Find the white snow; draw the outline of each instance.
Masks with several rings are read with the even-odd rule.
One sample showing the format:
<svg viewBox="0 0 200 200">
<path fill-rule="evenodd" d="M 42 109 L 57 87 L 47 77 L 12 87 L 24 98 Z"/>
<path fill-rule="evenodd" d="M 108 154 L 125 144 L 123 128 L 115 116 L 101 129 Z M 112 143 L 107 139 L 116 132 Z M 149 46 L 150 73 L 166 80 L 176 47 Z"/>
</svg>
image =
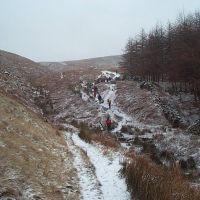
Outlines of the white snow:
<svg viewBox="0 0 200 200">
<path fill-rule="evenodd" d="M 103 73 L 97 77 L 99 78 L 103 76 L 107 78 L 109 78 L 110 77 L 114 79 L 120 77 L 120 74 L 115 72 L 107 71 L 106 70 L 101 72 Z"/>
<path fill-rule="evenodd" d="M 60 79 L 63 79 L 64 77 L 64 75 L 62 71 L 60 74 Z"/>
<path fill-rule="evenodd" d="M 7 71 L 6 71 L 3 73 L 9 75 L 11 74 Z"/>
<path fill-rule="evenodd" d="M 69 143 L 70 139 L 71 133 L 68 132 L 67 134 L 67 131 L 65 135 L 68 141 L 68 146 L 71 152 L 73 153 L 74 157 L 74 165 L 77 171 L 80 182 L 79 182 L 81 189 L 81 193 L 82 197 L 84 200 L 103 199 L 101 190 L 99 188 L 99 184 L 98 180 L 96 180 L 95 174 L 92 173 L 92 169 L 91 171 L 86 165 L 85 162 L 82 157 L 80 151 L 77 147 Z M 73 135 L 78 137 L 74 132 Z"/>
<path fill-rule="evenodd" d="M 81 91 L 81 94 L 83 101 L 88 101 L 89 97 L 85 92 Z"/>
<path fill-rule="evenodd" d="M 81 140 L 78 136 L 78 130 L 70 129 L 72 143 L 70 146 L 71 151 L 75 157 L 74 164 L 77 170 L 80 181 L 81 193 L 84 200 L 97 199 L 114 200 L 118 200 L 131 199 L 129 192 L 127 191 L 127 187 L 124 179 L 119 177 L 119 171 L 121 168 L 120 162 L 121 158 L 120 153 L 112 152 L 112 156 L 108 157 L 109 156 L 103 154 L 101 146 L 98 146 L 94 144 L 89 144 Z M 145 132 L 138 136 L 141 138 L 154 139 L 154 135 L 158 135 L 161 134 L 164 138 L 155 146 L 159 149 L 168 149 L 175 153 L 173 154 L 176 156 L 180 156 L 185 155 L 186 149 L 190 144 L 190 137 L 182 134 L 178 134 L 176 135 L 173 129 L 160 129 L 163 127 L 160 125 L 146 125 L 140 122 L 126 113 L 115 103 L 116 95 L 116 85 L 109 83 L 105 83 L 106 89 L 103 93 L 101 90 L 102 97 L 105 101 L 101 104 L 98 103 L 97 98 L 94 100 L 90 100 L 89 102 L 95 105 L 99 110 L 97 118 L 99 120 L 105 120 L 105 116 L 110 115 L 112 121 L 116 122 L 116 128 L 111 132 L 116 134 L 121 131 L 122 126 L 128 126 L 141 129 L 139 130 Z M 90 161 L 95 168 L 94 172 L 89 169 L 84 159 L 80 153 L 82 150 L 86 153 Z M 115 72 L 103 71 L 99 78 L 103 76 L 109 78 L 109 77 L 114 78 L 121 76 Z M 130 141 L 134 140 L 135 136 L 123 133 L 122 132 L 123 137 Z M 83 101 L 88 101 L 89 96 L 83 91 L 81 91 Z M 192 152 L 188 152 L 195 157 L 199 157 L 199 153 L 191 151 Z M 140 146 L 135 146 L 135 151 L 140 152 L 142 147 Z M 86 83 L 83 80 L 81 84 L 82 88 L 86 87 Z M 107 101 L 109 98 L 111 101 L 111 108 L 110 110 Z M 121 143 L 121 146 L 127 148 L 128 143 Z M 172 142 L 175 138 L 176 142 Z M 181 152 L 181 155 L 176 154 Z M 154 105 L 158 107 L 158 104 Z"/>
<path fill-rule="evenodd" d="M 99 105 L 101 106 L 99 107 L 103 107 L 107 109 L 106 113 L 111 117 L 111 120 L 114 120 L 118 121 L 118 125 L 112 132 L 114 133 L 120 131 L 123 125 L 133 124 L 133 119 L 122 111 L 119 107 L 117 107 L 115 103 L 116 93 L 116 89 L 115 84 L 109 84 L 108 86 L 109 88 L 103 94 L 104 103 Z M 108 105 L 107 100 L 110 99 L 111 101 L 111 109 L 108 109 Z M 99 116 L 105 115 L 101 112 L 103 112 L 104 109 L 100 109 L 101 113 L 100 111 Z M 118 120 L 115 118 L 120 118 L 120 120 Z"/>
<path fill-rule="evenodd" d="M 76 134 L 73 134 L 72 137 L 74 144 L 86 151 L 88 156 L 90 159 L 91 163 L 95 166 L 96 172 L 97 177 L 101 185 L 101 187 L 103 198 L 101 197 L 97 197 L 95 193 L 95 192 L 88 194 L 86 188 L 89 184 L 90 185 L 87 181 L 89 181 L 89 178 L 84 177 L 85 173 L 80 173 L 80 174 L 82 178 L 82 182 L 81 183 L 83 196 L 85 197 L 84 200 L 88 199 L 96 199 L 101 198 L 107 200 L 126 200 L 130 199 L 130 195 L 127 191 L 127 187 L 124 179 L 122 179 L 119 175 L 119 171 L 121 167 L 119 160 L 120 160 L 120 155 L 116 153 L 114 155 L 114 152 L 111 160 L 107 157 L 103 155 L 100 149 L 90 144 L 86 143 L 79 138 Z M 76 158 L 77 160 L 77 167 L 79 167 L 83 168 L 82 166 L 78 166 L 78 161 L 79 163 L 80 158 Z"/>
<path fill-rule="evenodd" d="M 78 152 L 72 149 L 72 152 L 76 158 L 74 162 L 77 169 L 79 175 L 81 188 L 83 199 L 104 199 L 108 200 L 112 199 L 118 200 L 129 199 L 131 198 L 129 192 L 127 192 L 127 187 L 124 179 L 120 178 L 118 172 L 121 168 L 120 161 L 120 153 L 112 153 L 111 159 L 102 153 L 102 149 L 98 146 L 93 144 L 89 144 L 81 140 L 78 136 L 76 131 L 72 136 L 73 143 L 78 147 L 86 152 L 91 162 L 95 168 L 96 177 L 96 181 L 94 176 L 88 176 L 88 169 L 84 167 L 84 163 L 83 159 Z M 156 145 L 159 150 L 164 147 L 169 148 L 166 144 L 171 144 L 170 140 L 174 138 L 174 130 L 161 130 L 162 126 L 160 125 L 146 125 L 140 122 L 126 113 L 115 103 L 116 95 L 116 84 L 106 83 L 105 86 L 107 87 L 105 91 L 100 93 L 105 101 L 101 104 L 97 103 L 99 102 L 92 101 L 99 109 L 98 116 L 96 116 L 102 120 L 105 120 L 105 116 L 110 115 L 112 121 L 116 123 L 116 128 L 111 132 L 116 134 L 121 131 L 122 126 L 128 126 L 146 130 L 145 134 L 138 137 L 143 138 L 147 138 L 152 139 L 155 134 L 162 134 L 164 137 L 164 142 L 160 141 L 160 145 Z M 185 152 L 185 147 L 189 145 L 189 143 L 185 145 L 182 144 L 182 140 L 178 137 L 182 137 L 182 133 L 180 136 L 176 135 L 176 148 L 174 145 L 174 148 L 178 149 L 178 152 Z M 119 77 L 116 72 L 103 71 L 99 77 L 103 76 L 110 77 Z M 133 135 L 126 134 L 122 133 L 123 137 L 130 141 L 134 139 Z M 82 99 L 86 101 L 88 100 L 87 95 L 82 91 Z M 135 146 L 135 151 L 140 153 L 141 147 L 139 146 Z M 97 188 L 96 182 L 101 182 L 98 190 L 94 186 L 95 184 Z M 109 98 L 111 101 L 111 108 L 110 110 L 107 101 Z M 121 145 L 127 148 L 126 144 L 121 143 Z M 82 88 L 86 85 L 82 83 Z M 200 156 L 195 154 L 194 156 Z"/>
<path fill-rule="evenodd" d="M 154 129 L 158 128 L 158 126 L 152 126 L 144 125 L 143 123 L 139 122 L 135 119 L 124 112 L 123 112 L 121 108 L 117 106 L 115 102 L 116 96 L 116 85 L 114 84 L 107 84 L 108 89 L 101 93 L 104 100 L 104 103 L 99 105 L 99 112 L 98 117 L 105 118 L 106 115 L 109 115 L 111 118 L 111 120 L 117 122 L 117 126 L 113 131 L 112 129 L 112 133 L 116 133 L 120 131 L 123 126 L 127 126 L 128 125 L 133 127 L 137 127 L 141 129 L 145 128 Z M 118 77 L 120 76 L 120 74 L 114 72 L 106 71 L 102 71 L 102 74 L 107 76 L 108 77 L 114 74 L 117 78 Z M 111 101 L 111 109 L 108 108 L 108 105 L 107 100 L 110 99 Z"/>
</svg>

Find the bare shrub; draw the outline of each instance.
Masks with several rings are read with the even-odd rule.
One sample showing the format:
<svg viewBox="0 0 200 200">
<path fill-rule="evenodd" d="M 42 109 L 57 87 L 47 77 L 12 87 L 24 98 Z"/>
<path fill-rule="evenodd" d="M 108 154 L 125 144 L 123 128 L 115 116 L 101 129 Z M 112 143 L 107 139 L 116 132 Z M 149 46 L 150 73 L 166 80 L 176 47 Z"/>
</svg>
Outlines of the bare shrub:
<svg viewBox="0 0 200 200">
<path fill-rule="evenodd" d="M 200 192 L 197 188 L 192 188 L 182 177 L 179 167 L 175 165 L 170 168 L 165 168 L 157 165 L 146 158 L 141 156 L 138 156 L 133 159 L 123 163 L 123 167 L 121 171 L 122 175 L 125 177 L 128 188 L 132 195 L 140 199 L 145 200 L 200 200 Z"/>
<path fill-rule="evenodd" d="M 60 131 L 56 130 L 56 135 L 60 137 L 62 136 L 62 133 Z"/>
<path fill-rule="evenodd" d="M 87 125 L 82 124 L 80 128 L 80 130 L 79 134 L 78 134 L 81 139 L 89 143 L 91 143 L 92 138 L 91 137 L 93 131 L 89 129 Z"/>
<path fill-rule="evenodd" d="M 8 188 L 4 191 L 0 192 L 0 197 L 3 197 L 1 198 L 6 197 L 8 198 L 6 199 L 12 199 L 10 198 L 15 197 L 20 198 L 22 196 L 21 192 L 15 189 L 11 188 Z"/>
<path fill-rule="evenodd" d="M 105 146 L 113 148 L 116 148 L 120 147 L 120 143 L 118 142 L 116 138 L 110 136 L 105 134 L 94 134 L 92 137 L 92 139 L 96 142 L 100 143 Z"/>
</svg>

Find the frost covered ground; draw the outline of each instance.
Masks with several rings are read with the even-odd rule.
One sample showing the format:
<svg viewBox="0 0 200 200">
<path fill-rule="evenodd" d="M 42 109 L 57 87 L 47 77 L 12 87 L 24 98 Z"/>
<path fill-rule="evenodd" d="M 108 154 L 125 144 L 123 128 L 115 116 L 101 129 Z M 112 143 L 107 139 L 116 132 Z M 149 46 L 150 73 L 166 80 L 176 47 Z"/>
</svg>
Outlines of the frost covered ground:
<svg viewBox="0 0 200 200">
<path fill-rule="evenodd" d="M 178 163 L 192 158 L 195 163 L 195 168 L 191 169 L 190 173 L 192 173 L 197 182 L 200 173 L 199 168 L 200 164 L 199 149 L 200 143 L 199 136 L 192 135 L 179 128 L 173 128 L 169 121 L 165 118 L 159 105 L 155 101 L 155 93 L 150 91 L 141 89 L 139 83 L 132 81 L 118 81 L 115 85 L 115 83 L 105 81 L 97 84 L 100 93 L 104 100 L 105 103 L 99 104 L 97 98 L 92 100 L 90 99 L 90 95 L 86 94 L 82 89 L 81 94 L 83 101 L 95 105 L 98 111 L 94 121 L 97 120 L 97 126 L 99 126 L 98 121 L 105 126 L 105 118 L 109 115 L 113 121 L 114 127 L 110 134 L 117 136 L 120 141 L 122 146 L 127 148 L 134 147 L 136 152 L 140 153 L 152 153 L 156 156 L 157 161 L 164 163 L 168 162 L 164 156 L 166 154 L 172 156 L 168 159 L 174 160 Z M 109 76 L 113 78 L 117 77 L 115 72 L 103 71 L 101 75 L 98 76 L 98 78 L 104 77 L 108 78 Z M 193 107 L 195 120 L 199 113 L 198 108 Z M 108 108 L 107 99 L 111 99 L 112 103 L 111 109 Z M 177 105 L 177 99 L 173 99 L 169 102 L 175 105 L 171 106 Z M 169 97 L 166 92 L 165 96 L 163 94 L 159 97 L 168 99 Z M 138 139 L 139 137 L 139 144 L 134 145 Z M 184 102 L 182 99 L 182 108 Z M 144 148 L 148 149 L 143 152 Z M 156 94 L 158 94 L 158 90 Z"/>
<path fill-rule="evenodd" d="M 107 82 L 107 78 L 112 77 L 112 80 L 120 77 L 116 72 L 102 71 L 96 70 L 94 75 L 90 73 L 89 79 L 86 74 L 90 71 L 85 70 L 77 72 L 67 72 L 72 78 L 68 79 L 67 73 L 63 72 L 62 78 L 59 73 L 56 87 L 51 85 L 54 90 L 50 92 L 54 103 L 55 114 L 52 117 L 56 123 L 64 125 L 66 131 L 66 139 L 71 152 L 74 157 L 74 165 L 77 170 L 81 191 L 81 197 L 84 199 L 108 199 L 115 198 L 119 195 L 118 190 L 126 196 L 119 196 L 119 199 L 130 199 L 129 195 L 126 191 L 126 186 L 123 180 L 118 177 L 119 175 L 118 171 L 120 168 L 119 160 L 121 155 L 116 152 L 111 152 L 109 156 L 105 156 L 101 147 L 95 144 L 89 144 L 82 141 L 77 135 L 78 130 L 76 130 L 69 124 L 74 122 L 78 123 L 82 122 L 93 128 L 104 128 L 103 133 L 112 135 L 117 137 L 121 144 L 122 149 L 130 148 L 139 154 L 151 154 L 164 164 L 168 162 L 162 155 L 169 155 L 178 162 L 182 159 L 185 160 L 192 156 L 196 163 L 195 178 L 198 182 L 200 164 L 199 151 L 200 141 L 198 136 L 189 135 L 185 134 L 183 130 L 178 128 L 173 128 L 169 122 L 164 116 L 159 104 L 155 101 L 155 97 L 151 91 L 141 89 L 139 83 L 132 81 L 111 81 Z M 96 83 L 99 92 L 105 101 L 100 104 L 97 98 L 93 98 L 91 90 L 87 91 L 87 84 L 93 84 L 96 78 L 100 80 L 105 80 Z M 113 123 L 113 129 L 109 134 L 105 130 L 106 128 L 105 121 L 108 115 L 109 115 Z M 107 99 L 111 99 L 111 109 L 108 108 Z M 116 186 L 117 192 L 110 192 L 110 188 L 113 190 Z M 198 114 L 198 109 L 194 111 Z M 74 73 L 73 77 L 69 74 Z"/>
<path fill-rule="evenodd" d="M 103 146 L 98 145 L 95 143 L 90 144 L 85 142 L 78 137 L 78 130 L 71 127 L 71 132 L 65 132 L 67 142 L 70 149 L 74 156 L 74 165 L 76 168 L 79 176 L 82 195 L 83 200 L 98 199 L 104 199 L 109 200 L 113 199 L 120 200 L 126 200 L 130 199 L 130 195 L 128 191 L 127 192 L 127 187 L 124 179 L 120 177 L 120 173 L 119 172 L 121 168 L 120 160 L 122 159 L 122 154 L 119 152 L 111 150 L 107 150 L 106 155 Z M 120 119 L 118 126 L 112 131 L 114 135 L 120 129 L 122 125 L 128 123 L 126 122 L 131 120 L 120 109 L 116 107 L 114 103 L 115 99 L 115 92 L 116 92 L 114 84 L 110 84 L 105 87 L 107 88 L 104 93 L 102 93 L 103 98 L 106 99 L 110 98 L 113 103 L 111 108 L 109 111 L 108 106 L 106 101 L 102 104 L 98 104 L 98 99 L 89 100 L 90 96 L 82 90 L 80 91 L 81 93 L 82 100 L 90 103 L 95 106 L 98 111 L 97 116 L 102 122 L 104 124 L 103 119 L 109 114 L 112 119 L 115 117 Z M 109 75 L 109 71 L 105 73 Z M 84 87 L 84 84 L 81 85 Z"/>
<path fill-rule="evenodd" d="M 200 182 L 200 140 L 199 136 L 190 134 L 179 128 L 173 128 L 163 114 L 161 107 L 155 99 L 155 93 L 162 100 L 170 103 L 172 109 L 178 111 L 183 120 L 190 123 L 199 118 L 199 110 L 191 101 L 192 95 L 182 95 L 182 102 L 178 96 L 172 96 L 165 92 L 157 90 L 152 92 L 141 88 L 139 83 L 133 81 L 119 80 L 120 75 L 115 72 L 116 68 L 111 71 L 105 70 L 101 72 L 102 68 L 84 65 L 75 69 L 67 65 L 63 65 L 62 72 L 58 70 L 46 73 L 41 77 L 37 76 L 37 84 L 49 91 L 49 99 L 52 103 L 53 109 L 46 117 L 46 121 L 32 114 L 21 105 L 5 96 L 1 96 L 0 143 L 0 155 L 3 161 L 0 165 L 1 174 L 0 185 L 1 200 L 6 196 L 9 188 L 15 187 L 15 190 L 10 190 L 10 198 L 18 195 L 25 199 L 81 199 L 85 200 L 96 199 L 117 199 L 122 200 L 131 198 L 127 190 L 125 182 L 119 175 L 120 161 L 123 157 L 123 152 L 130 148 L 139 154 L 151 154 L 164 165 L 167 161 L 161 155 L 168 156 L 177 162 L 193 157 L 196 167 L 192 169 L 195 181 Z M 32 88 L 28 80 L 33 75 L 20 74 L 20 77 L 14 76 L 23 70 L 27 71 L 27 66 L 18 62 L 19 66 L 11 73 L 12 63 L 6 66 L 3 61 L 4 67 L 0 75 L 1 89 L 5 87 L 5 92 L 16 97 L 20 96 L 29 107 L 37 113 L 41 110 L 35 106 L 33 92 L 36 88 Z M 109 149 L 94 142 L 90 144 L 84 142 L 78 136 L 79 129 L 74 127 L 81 122 L 92 128 L 98 128 L 99 134 L 103 133 L 117 138 L 121 146 L 118 150 Z M 105 102 L 100 104 L 97 98 L 93 98 L 92 92 L 87 90 L 87 86 L 95 82 Z M 113 124 L 113 129 L 108 133 L 106 129 L 105 120 L 109 114 Z M 65 139 L 52 127 L 47 123 L 48 121 L 60 129 L 64 129 Z M 111 109 L 108 108 L 107 98 L 111 100 Z M 11 60 L 6 58 L 5 63 Z M 43 70 L 39 67 L 38 73 Z M 23 76 L 27 76 L 25 81 Z"/>
<path fill-rule="evenodd" d="M 76 171 L 73 165 L 72 155 L 68 149 L 67 145 L 60 133 L 36 114 L 32 112 L 23 105 L 8 97 L 6 95 L 0 94 L 0 170 L 0 200 L 6 200 L 10 199 L 15 200 L 32 200 L 41 199 L 46 200 L 79 199 L 79 188 L 78 179 L 76 175 Z"/>
</svg>

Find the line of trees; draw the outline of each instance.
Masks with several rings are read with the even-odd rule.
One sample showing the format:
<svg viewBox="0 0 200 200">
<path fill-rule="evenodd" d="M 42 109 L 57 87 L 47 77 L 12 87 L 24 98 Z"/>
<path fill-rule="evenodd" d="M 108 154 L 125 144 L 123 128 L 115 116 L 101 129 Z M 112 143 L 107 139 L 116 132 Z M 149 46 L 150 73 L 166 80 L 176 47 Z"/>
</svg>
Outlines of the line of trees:
<svg viewBox="0 0 200 200">
<path fill-rule="evenodd" d="M 143 80 L 156 82 L 163 81 L 169 81 L 175 91 L 191 92 L 195 95 L 195 100 L 200 100 L 200 11 L 186 16 L 181 13 L 174 23 L 168 23 L 166 27 L 157 24 L 148 34 L 142 29 L 139 35 L 134 38 L 130 38 L 127 43 L 124 50 L 123 59 L 120 65 L 127 69 L 128 73 L 133 75 L 140 76 Z"/>
</svg>

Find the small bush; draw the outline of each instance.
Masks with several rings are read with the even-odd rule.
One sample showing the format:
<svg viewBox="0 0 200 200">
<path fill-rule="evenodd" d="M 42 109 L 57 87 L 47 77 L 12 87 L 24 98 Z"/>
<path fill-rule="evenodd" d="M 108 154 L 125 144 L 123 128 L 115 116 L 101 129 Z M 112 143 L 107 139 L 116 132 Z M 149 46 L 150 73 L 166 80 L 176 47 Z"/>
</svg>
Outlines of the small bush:
<svg viewBox="0 0 200 200">
<path fill-rule="evenodd" d="M 62 133 L 60 131 L 56 130 L 56 135 L 60 137 L 62 136 Z"/>
<path fill-rule="evenodd" d="M 79 137 L 83 140 L 89 143 L 91 143 L 92 137 L 91 136 L 93 133 L 93 131 L 88 128 L 88 126 L 82 124 L 80 128 Z"/>
<path fill-rule="evenodd" d="M 145 200 L 200 200 L 200 191 L 195 188 L 193 188 L 182 178 L 180 170 L 178 166 L 174 166 L 170 168 L 164 168 L 153 163 L 148 159 L 141 156 L 137 156 L 133 159 L 123 163 L 123 167 L 121 171 L 122 175 L 125 177 L 128 188 L 132 195 L 137 197 L 138 199 Z"/>
<path fill-rule="evenodd" d="M 121 129 L 121 132 L 126 133 L 128 132 L 128 130 L 127 126 L 125 126 L 123 125 Z"/>
<path fill-rule="evenodd" d="M 92 138 L 94 141 L 99 143 L 107 147 L 116 148 L 120 147 L 120 143 L 118 142 L 116 138 L 110 136 L 105 134 L 94 134 L 92 137 Z"/>
<path fill-rule="evenodd" d="M 135 127 L 134 130 L 134 132 L 139 133 L 142 131 L 137 127 Z"/>
</svg>

